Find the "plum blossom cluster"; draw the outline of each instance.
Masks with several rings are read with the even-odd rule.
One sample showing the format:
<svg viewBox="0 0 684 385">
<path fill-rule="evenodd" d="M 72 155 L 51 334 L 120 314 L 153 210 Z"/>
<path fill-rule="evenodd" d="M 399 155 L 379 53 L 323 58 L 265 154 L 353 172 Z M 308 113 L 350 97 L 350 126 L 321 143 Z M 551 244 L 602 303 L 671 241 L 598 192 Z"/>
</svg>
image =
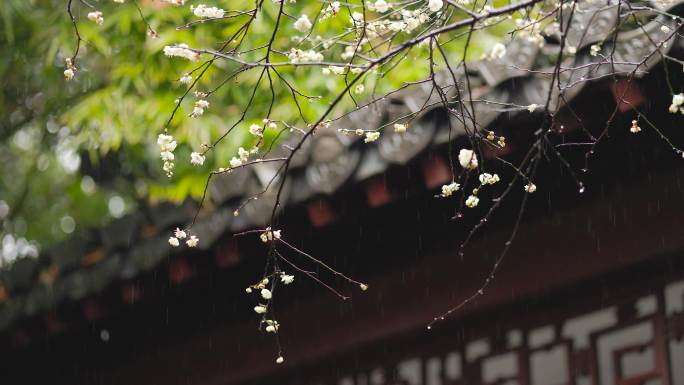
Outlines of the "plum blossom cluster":
<svg viewBox="0 0 684 385">
<path fill-rule="evenodd" d="M 441 191 L 441 196 L 444 197 L 448 197 L 452 195 L 452 194 L 460 189 L 460 184 L 455 182 L 451 182 L 453 183 L 447 184 L 442 186 Z"/>
<path fill-rule="evenodd" d="M 305 33 L 310 31 L 312 27 L 312 24 L 307 15 L 303 14 L 305 15 L 302 15 L 295 21 L 294 26 L 295 29 L 300 32 Z"/>
<path fill-rule="evenodd" d="M 239 167 L 248 162 L 249 158 L 250 152 L 246 150 L 242 147 L 239 147 L 238 152 L 238 156 L 236 157 L 232 157 L 229 163 L 230 163 L 230 167 L 233 168 Z"/>
<path fill-rule="evenodd" d="M 672 96 L 672 102 L 669 108 L 669 112 L 671 113 L 675 113 L 679 112 L 683 114 L 684 114 L 684 109 L 682 106 L 684 103 L 684 93 L 679 93 Z"/>
<path fill-rule="evenodd" d="M 191 159 L 191 164 L 199 166 L 203 165 L 204 161 L 205 161 L 206 157 L 205 155 L 198 152 L 192 152 L 190 157 Z"/>
<path fill-rule="evenodd" d="M 168 177 L 173 177 L 174 161 L 175 157 L 173 153 L 177 145 L 177 143 L 171 135 L 159 134 L 157 141 L 157 143 L 160 149 L 160 155 L 163 162 L 163 169 Z"/>
<path fill-rule="evenodd" d="M 443 6 L 436 7 L 442 2 L 439 0 L 432 2 L 432 8 L 420 8 L 412 10 L 402 8 L 399 12 L 400 17 L 397 21 L 386 18 L 380 18 L 370 21 L 364 22 L 363 14 L 356 12 L 352 13 L 351 22 L 356 29 L 360 29 L 359 36 L 365 28 L 365 35 L 372 39 L 390 33 L 397 33 L 402 32 L 407 33 L 411 33 L 421 26 L 426 24 L 431 18 L 430 13 L 438 12 Z M 392 7 L 383 1 L 380 5 L 381 10 L 387 11 Z M 374 5 L 377 12 L 379 12 L 377 5 Z"/>
<path fill-rule="evenodd" d="M 66 68 L 63 73 L 65 80 L 69 81 L 73 79 L 75 75 L 76 71 L 76 67 L 75 67 L 71 58 L 66 58 L 65 60 Z"/>
<path fill-rule="evenodd" d="M 495 131 L 488 131 L 486 138 L 489 141 L 493 143 L 496 141 L 496 144 L 500 147 L 504 148 L 506 144 L 504 136 L 498 136 L 493 132 Z"/>
<path fill-rule="evenodd" d="M 262 125 L 256 123 L 249 125 L 248 132 L 252 135 L 259 138 L 263 138 L 264 131 L 266 127 L 270 129 L 277 129 L 277 123 L 271 119 L 265 118 L 262 121 Z"/>
<path fill-rule="evenodd" d="M 537 23 L 531 22 L 525 18 L 521 18 L 519 19 L 515 19 L 516 25 L 516 29 L 518 37 L 524 38 L 528 41 L 535 44 L 540 48 L 544 47 L 546 41 L 542 33 L 542 23 Z M 548 27 L 551 29 L 558 29 L 560 25 L 555 25 L 558 23 L 553 23 Z M 490 19 L 489 22 L 493 23 L 497 22 L 493 19 Z M 569 51 L 573 51 L 572 49 Z"/>
<path fill-rule="evenodd" d="M 296 48 L 292 48 L 288 54 L 288 58 L 292 63 L 317 62 L 323 61 L 325 57 L 321 53 L 314 50 L 303 50 Z"/>
<path fill-rule="evenodd" d="M 95 22 L 96 24 L 101 25 L 104 23 L 104 19 L 103 14 L 101 11 L 92 11 L 87 14 L 87 18 L 91 21 Z"/>
<path fill-rule="evenodd" d="M 279 332 L 280 328 L 280 324 L 277 320 L 272 318 L 273 314 L 269 311 L 271 303 L 274 297 L 274 291 L 277 286 L 278 282 L 283 285 L 289 285 L 294 282 L 295 277 L 282 271 L 277 271 L 255 284 L 249 286 L 244 290 L 248 294 L 254 294 L 258 295 L 258 302 L 253 309 L 255 313 L 261 316 L 260 328 L 267 333 L 275 334 Z M 284 363 L 284 359 L 280 353 L 276 359 L 276 364 Z"/>
<path fill-rule="evenodd" d="M 339 1 L 333 1 L 326 6 L 321 13 L 321 20 L 323 20 L 336 16 L 340 11 L 340 9 L 341 5 Z"/>
<path fill-rule="evenodd" d="M 374 142 L 378 140 L 380 136 L 380 132 L 378 131 L 366 131 L 365 134 L 364 142 L 366 143 L 370 143 Z"/>
<path fill-rule="evenodd" d="M 265 231 L 260 235 L 260 238 L 263 243 L 266 243 L 281 238 L 281 230 L 272 230 L 271 227 L 267 227 Z"/>
<path fill-rule="evenodd" d="M 478 165 L 478 160 L 477 156 L 474 151 L 467 149 L 461 149 L 458 155 L 458 159 L 459 163 L 464 169 L 471 170 L 477 169 Z"/>
<path fill-rule="evenodd" d="M 190 49 L 188 45 L 183 43 L 184 44 L 180 44 L 172 46 L 164 46 L 163 52 L 166 56 L 173 57 L 181 57 L 194 62 L 199 60 L 200 54 Z"/>
<path fill-rule="evenodd" d="M 209 7 L 203 4 L 199 4 L 199 5 L 195 7 L 191 6 L 191 10 L 195 16 L 202 18 L 222 18 L 226 12 L 224 10 L 216 7 Z"/>
<path fill-rule="evenodd" d="M 495 43 L 492 47 L 490 52 L 487 58 L 490 60 L 498 59 L 502 59 L 506 54 L 506 47 L 504 44 L 500 43 Z"/>
<path fill-rule="evenodd" d="M 208 108 L 210 103 L 206 100 L 204 99 L 200 99 L 195 102 L 192 112 L 190 113 L 190 117 L 194 117 L 195 118 L 202 116 L 204 114 L 204 110 Z"/>
<path fill-rule="evenodd" d="M 191 84 L 193 80 L 193 77 L 189 74 L 187 74 L 183 76 L 179 79 L 180 84 L 181 83 L 187 85 Z"/>
<path fill-rule="evenodd" d="M 500 181 L 498 174 L 481 173 L 478 178 L 480 183 L 480 186 L 472 190 L 472 194 L 466 199 L 465 204 L 468 208 L 472 208 L 476 207 L 479 203 L 480 199 L 479 200 L 478 193 L 480 192 L 481 188 L 487 185 L 492 185 Z"/>
<path fill-rule="evenodd" d="M 176 228 L 173 235 L 169 238 L 168 242 L 171 246 L 175 247 L 179 246 L 181 241 L 184 240 L 187 246 L 193 248 L 197 246 L 199 242 L 199 238 L 194 235 L 190 235 L 189 238 L 187 232 L 178 228 Z"/>
</svg>

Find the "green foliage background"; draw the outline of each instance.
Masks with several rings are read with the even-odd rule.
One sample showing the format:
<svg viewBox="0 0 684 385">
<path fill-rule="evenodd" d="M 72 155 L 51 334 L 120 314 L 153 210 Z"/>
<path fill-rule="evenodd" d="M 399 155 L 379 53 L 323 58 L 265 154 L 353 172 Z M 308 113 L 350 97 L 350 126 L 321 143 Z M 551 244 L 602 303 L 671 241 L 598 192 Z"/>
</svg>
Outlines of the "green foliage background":
<svg viewBox="0 0 684 385">
<path fill-rule="evenodd" d="M 175 27 L 193 20 L 189 7 L 192 1 L 181 7 L 164 6 L 158 1 L 139 1 L 144 16 L 158 33 L 158 39 L 149 37 L 136 7 L 128 0 L 122 6 L 108 0 L 90 1 L 104 12 L 105 23 L 101 26 L 87 20 L 86 15 L 90 10 L 75 1 L 74 10 L 81 33 L 86 41 L 78 57 L 76 78 L 69 83 L 63 80 L 64 58 L 72 55 L 76 41 L 66 10 L 66 0 L 3 0 L 0 4 L 0 68 L 2 87 L 0 95 L 0 199 L 10 206 L 9 215 L 3 219 L 0 234 L 9 233 L 35 240 L 45 247 L 67 237 L 70 229 L 68 217 L 73 218 L 77 229 L 101 225 L 120 213 L 111 211 L 108 205 L 113 197 L 123 197 L 127 211 L 162 200 L 179 201 L 202 194 L 208 170 L 226 165 L 240 145 L 249 145 L 252 140 L 246 133 L 249 124 L 261 121 L 269 105 L 271 93 L 268 82 L 262 81 L 246 121 L 211 153 L 203 168 L 190 167 L 189 153 L 215 139 L 241 115 L 252 89 L 257 86 L 258 70 L 249 71 L 220 89 L 209 99 L 211 106 L 200 119 L 187 118 L 194 98 L 186 99 L 169 130 L 181 144 L 176 151 L 176 175 L 170 181 L 163 175 L 155 139 L 174 108 L 174 101 L 186 89 L 176 80 L 196 65 L 182 59 L 165 57 L 161 52 L 165 45 L 184 42 L 193 47 L 213 48 L 239 26 L 236 22 L 204 23 L 179 31 Z M 321 74 L 320 68 L 283 69 L 280 73 L 308 95 L 322 95 L 318 101 L 300 100 L 304 115 L 310 121 L 315 120 L 344 85 L 344 78 Z M 393 73 L 379 82 L 383 71 L 364 79 L 368 95 L 385 92 L 409 81 L 425 78 L 428 74 L 426 49 L 414 49 Z M 270 39 L 277 7 L 269 0 L 264 3 L 268 10 L 257 19 L 243 48 L 260 46 Z M 299 113 L 287 89 L 276 82 L 276 99 L 272 118 L 303 126 Z M 507 28 L 501 24 L 475 36 L 468 55 L 477 59 Z M 222 81 L 236 65 L 220 59 L 198 86 L 205 91 Z M 346 26 L 349 17 L 341 15 L 317 26 L 315 32 L 325 36 Z M 292 46 L 290 37 L 296 34 L 291 20 L 286 20 L 274 46 L 284 50 Z M 289 13 L 314 15 L 320 10 L 322 2 L 300 1 Z M 232 10 L 253 8 L 254 1 L 202 1 Z M 448 51 L 458 60 L 462 54 L 464 39 L 458 38 L 448 45 Z M 326 59 L 339 61 L 340 46 L 326 54 Z M 354 102 L 349 96 L 338 109 L 338 113 L 353 106 Z M 247 61 L 263 54 L 255 52 Z M 285 61 L 283 56 L 274 59 Z"/>
</svg>

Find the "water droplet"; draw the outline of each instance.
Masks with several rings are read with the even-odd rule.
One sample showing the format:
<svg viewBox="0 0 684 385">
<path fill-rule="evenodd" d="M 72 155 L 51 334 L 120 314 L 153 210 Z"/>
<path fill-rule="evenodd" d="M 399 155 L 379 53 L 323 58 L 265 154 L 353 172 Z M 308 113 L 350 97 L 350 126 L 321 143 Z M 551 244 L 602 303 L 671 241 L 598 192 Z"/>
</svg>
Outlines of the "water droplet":
<svg viewBox="0 0 684 385">
<path fill-rule="evenodd" d="M 581 171 L 583 172 L 587 172 L 588 170 L 588 168 L 582 168 Z"/>
<path fill-rule="evenodd" d="M 585 187 L 583 186 L 582 185 L 579 189 L 579 193 L 581 194 L 585 191 Z"/>
</svg>

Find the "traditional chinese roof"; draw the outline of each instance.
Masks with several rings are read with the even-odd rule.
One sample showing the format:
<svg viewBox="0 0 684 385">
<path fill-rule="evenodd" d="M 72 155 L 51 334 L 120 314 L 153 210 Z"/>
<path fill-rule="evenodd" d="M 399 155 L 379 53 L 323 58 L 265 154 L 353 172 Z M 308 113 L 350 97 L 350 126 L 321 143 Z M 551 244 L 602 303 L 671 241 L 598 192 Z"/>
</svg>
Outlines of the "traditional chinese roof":
<svg viewBox="0 0 684 385">
<path fill-rule="evenodd" d="M 281 199 L 281 210 L 293 207 L 305 207 L 314 226 L 322 226 L 334 221 L 334 214 L 326 202 L 330 198 L 344 194 L 346 187 L 365 185 L 370 208 L 380 206 L 395 199 L 377 178 L 393 167 L 420 161 L 426 189 L 433 189 L 450 180 L 449 165 L 442 156 L 420 157 L 426 152 L 463 139 L 476 121 L 477 129 L 495 130 L 499 136 L 514 137 L 517 129 L 509 123 L 527 119 L 540 120 L 542 108 L 529 112 L 529 105 L 543 105 L 551 95 L 551 107 L 570 104 L 585 88 L 606 87 L 605 79 L 610 78 L 612 87 L 619 87 L 615 80 L 629 77 L 642 78 L 667 55 L 681 54 L 682 40 L 675 35 L 676 21 L 664 15 L 656 15 L 644 26 L 612 35 L 617 20 L 616 1 L 611 1 L 612 6 L 597 2 L 583 2 L 573 18 L 573 27 L 569 31 L 559 80 L 563 93 L 549 87 L 560 50 L 558 35 L 551 33 L 543 47 L 524 37 L 514 37 L 508 42 L 505 55 L 501 58 L 470 63 L 466 69 L 459 67 L 457 81 L 460 90 L 467 70 L 472 93 L 474 119 L 447 114 L 430 82 L 419 83 L 367 104 L 316 133 L 293 159 Z M 19 259 L 9 268 L 0 272 L 0 329 L 4 329 L 20 318 L 43 313 L 66 301 L 78 301 L 100 292 L 116 281 L 124 282 L 154 269 L 171 255 L 167 240 L 172 228 L 189 224 L 196 208 L 191 202 L 179 207 L 163 204 L 144 212 L 132 213 L 101 228 L 84 231 L 35 259 Z M 277 165 L 265 163 L 214 178 L 210 187 L 211 207 L 204 210 L 192 230 L 201 237 L 200 250 L 216 248 L 216 240 L 226 235 L 265 225 L 270 216 L 278 184 L 272 184 L 263 195 L 243 207 L 237 217 L 232 214 L 247 198 L 263 191 L 276 173 Z M 367 144 L 359 137 L 344 135 L 337 129 L 374 128 L 387 122 L 400 121 L 413 113 L 419 113 L 405 133 L 384 132 L 376 142 Z M 458 105 L 457 91 L 451 74 L 442 73 L 436 79 L 454 105 Z M 601 52 L 614 52 L 612 62 L 599 55 L 592 57 L 590 46 L 603 41 Z M 675 12 L 680 3 L 652 2 L 661 11 Z M 238 262 L 225 253 L 219 264 L 230 265 Z M 632 93 L 622 93 L 624 99 L 641 97 Z M 632 107 L 624 103 L 619 109 L 626 111 Z M 293 135 L 289 143 L 299 139 Z M 280 151 L 288 153 L 284 145 Z"/>
</svg>

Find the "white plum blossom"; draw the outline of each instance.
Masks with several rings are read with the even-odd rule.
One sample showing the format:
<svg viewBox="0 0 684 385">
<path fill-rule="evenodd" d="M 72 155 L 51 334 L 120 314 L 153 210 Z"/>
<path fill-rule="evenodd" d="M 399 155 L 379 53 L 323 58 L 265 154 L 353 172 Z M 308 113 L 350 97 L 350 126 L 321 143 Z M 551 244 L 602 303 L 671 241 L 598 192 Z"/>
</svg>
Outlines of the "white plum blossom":
<svg viewBox="0 0 684 385">
<path fill-rule="evenodd" d="M 93 21 L 99 25 L 102 25 L 104 21 L 103 14 L 101 11 L 92 11 L 87 14 L 87 18 L 91 21 Z"/>
<path fill-rule="evenodd" d="M 590 47 L 590 55 L 593 56 L 597 56 L 601 49 L 601 46 L 597 44 L 595 44 Z"/>
<path fill-rule="evenodd" d="M 358 94 L 362 94 L 365 90 L 365 86 L 362 84 L 360 84 L 355 87 L 355 93 Z"/>
<path fill-rule="evenodd" d="M 66 68 L 63 73 L 65 80 L 67 80 L 68 81 L 73 79 L 75 75 L 75 71 L 71 68 Z"/>
<path fill-rule="evenodd" d="M 271 291 L 265 288 L 264 288 L 262 289 L 261 289 L 260 293 L 263 299 L 270 300 L 272 297 L 272 295 Z"/>
<path fill-rule="evenodd" d="M 347 45 L 344 50 L 344 52 L 339 56 L 344 60 L 348 60 L 354 57 L 357 51 L 357 46 L 355 45 Z"/>
<path fill-rule="evenodd" d="M 407 126 L 406 124 L 395 123 L 393 127 L 394 127 L 394 132 L 398 133 L 402 133 L 406 132 Z"/>
<path fill-rule="evenodd" d="M 252 124 L 249 128 L 250 135 L 251 134 L 255 136 L 262 137 L 263 137 L 263 128 L 261 125 L 257 124 Z"/>
<path fill-rule="evenodd" d="M 174 5 L 184 5 L 186 0 L 162 0 L 162 2 L 168 3 Z"/>
<path fill-rule="evenodd" d="M 168 241 L 169 244 L 174 247 L 178 247 L 180 243 L 178 238 L 174 237 L 170 237 Z"/>
<path fill-rule="evenodd" d="M 638 124 L 637 120 L 632 120 L 632 124 L 630 128 L 630 132 L 635 134 L 641 132 L 641 129 L 639 125 L 638 127 Z"/>
<path fill-rule="evenodd" d="M 181 44 L 173 46 L 165 46 L 163 51 L 166 56 L 173 57 L 181 57 L 191 61 L 195 61 L 199 60 L 199 53 L 195 52 L 196 51 L 191 50 L 187 44 Z"/>
<path fill-rule="evenodd" d="M 491 50 L 489 57 L 491 59 L 502 59 L 506 54 L 506 47 L 504 44 L 500 43 L 495 43 L 497 44 L 494 44 Z"/>
<path fill-rule="evenodd" d="M 286 285 L 287 285 L 291 284 L 294 280 L 295 277 L 292 275 L 282 274 L 281 277 L 281 282 Z"/>
<path fill-rule="evenodd" d="M 432 12 L 436 12 L 440 11 L 443 7 L 443 1 L 441 0 L 429 0 L 428 3 L 428 9 Z"/>
<path fill-rule="evenodd" d="M 175 159 L 173 152 L 177 145 L 176 141 L 174 140 L 172 136 L 164 134 L 159 134 L 157 142 L 160 148 L 160 155 L 164 163 L 163 168 L 169 178 L 173 175 L 174 162 L 173 164 L 174 157 Z"/>
<path fill-rule="evenodd" d="M 313 50 L 304 51 L 296 48 L 292 48 L 289 52 L 288 57 L 292 63 L 309 62 L 316 62 L 323 61 L 324 58 L 322 54 Z"/>
<path fill-rule="evenodd" d="M 222 18 L 225 12 L 224 10 L 216 7 L 209 7 L 203 4 L 201 4 L 196 7 L 191 6 L 191 10 L 197 17 L 206 18 Z"/>
<path fill-rule="evenodd" d="M 496 183 L 500 180 L 499 175 L 495 174 L 484 173 L 479 176 L 479 180 L 482 185 L 488 184 L 492 185 Z"/>
<path fill-rule="evenodd" d="M 190 115 L 190 116 L 195 118 L 200 116 L 203 115 L 205 109 L 209 107 L 209 102 L 203 99 L 201 99 L 197 101 L 196 100 L 193 110 Z"/>
<path fill-rule="evenodd" d="M 191 75 L 187 74 L 183 76 L 179 79 L 179 81 L 180 83 L 188 85 L 188 84 L 192 83 L 193 78 L 192 77 Z"/>
<path fill-rule="evenodd" d="M 205 155 L 202 154 L 197 152 L 192 152 L 191 155 L 191 164 L 196 165 L 203 165 L 203 164 L 205 160 Z"/>
<path fill-rule="evenodd" d="M 243 147 L 239 147 L 238 151 L 238 155 L 242 163 L 246 163 L 248 160 L 249 155 L 249 151 L 245 150 Z"/>
<path fill-rule="evenodd" d="M 402 21 L 392 21 L 388 26 L 389 30 L 390 30 L 393 32 L 399 32 L 405 29 L 407 24 Z"/>
<path fill-rule="evenodd" d="M 527 106 L 527 110 L 531 113 L 532 113 L 539 107 L 538 105 L 533 103 L 534 104 L 531 104 Z"/>
<path fill-rule="evenodd" d="M 377 0 L 374 4 L 373 6 L 374 10 L 378 12 L 383 13 L 387 12 L 390 9 L 391 5 L 389 4 L 384 0 Z"/>
<path fill-rule="evenodd" d="M 470 195 L 466 200 L 465 204 L 466 204 L 467 207 L 472 208 L 476 207 L 477 206 L 479 202 L 479 198 L 478 197 L 474 195 Z"/>
<path fill-rule="evenodd" d="M 258 314 L 262 314 L 266 313 L 267 309 L 266 306 L 262 305 L 258 305 L 254 307 L 254 311 Z"/>
<path fill-rule="evenodd" d="M 455 192 L 459 190 L 460 186 L 461 185 L 455 182 L 452 182 L 452 183 L 445 185 L 442 186 L 441 191 L 442 191 L 441 195 L 442 197 L 446 197 L 450 196 Z"/>
<path fill-rule="evenodd" d="M 420 20 L 417 18 L 413 17 L 409 17 L 409 18 L 404 19 L 404 28 L 405 32 L 410 33 L 414 30 L 420 26 Z"/>
<path fill-rule="evenodd" d="M 353 12 L 351 16 L 350 21 L 354 26 L 361 26 L 364 20 L 364 18 L 363 14 L 355 11 L 356 12 Z"/>
<path fill-rule="evenodd" d="M 187 246 L 190 247 L 196 247 L 200 239 L 193 235 L 189 237 L 189 238 L 186 242 Z"/>
<path fill-rule="evenodd" d="M 380 136 L 380 132 L 378 131 L 368 131 L 370 132 L 365 132 L 365 137 L 364 142 L 367 143 L 371 143 L 376 141 Z"/>
<path fill-rule="evenodd" d="M 260 238 L 262 242 L 266 243 L 275 239 L 280 239 L 281 237 L 281 230 L 273 230 L 272 231 L 270 227 L 267 227 L 265 231 L 260 235 Z"/>
<path fill-rule="evenodd" d="M 524 186 L 524 190 L 529 193 L 534 193 L 536 190 L 536 186 L 534 183 L 530 182 L 529 182 Z"/>
<path fill-rule="evenodd" d="M 323 10 L 321 15 L 321 19 L 324 20 L 330 17 L 334 16 L 338 14 L 340 10 L 340 6 L 341 6 L 339 1 L 333 1 Z"/>
<path fill-rule="evenodd" d="M 476 169 L 478 166 L 478 160 L 476 154 L 471 150 L 465 149 L 461 149 L 459 153 L 458 158 L 460 165 L 464 168 L 470 170 Z"/>
<path fill-rule="evenodd" d="M 176 228 L 174 232 L 174 236 L 179 239 L 185 239 L 187 235 L 186 232 L 178 228 Z"/>
<path fill-rule="evenodd" d="M 329 66 L 330 71 L 331 71 L 335 74 L 340 75 L 344 74 L 345 70 L 345 67 L 337 66 Z"/>
<path fill-rule="evenodd" d="M 267 125 L 268 128 L 272 129 L 276 129 L 277 127 L 277 123 L 267 118 L 264 118 L 262 121 L 263 123 Z"/>
<path fill-rule="evenodd" d="M 673 95 L 672 99 L 672 103 L 669 108 L 670 113 L 675 113 L 679 111 L 683 113 L 684 113 L 684 108 L 682 108 L 682 104 L 684 104 L 684 93 L 681 93 Z"/>
<path fill-rule="evenodd" d="M 242 163 L 240 159 L 236 157 L 232 157 L 234 158 L 231 158 L 230 162 L 229 162 L 231 167 L 234 168 L 238 167 L 242 165 Z"/>
<path fill-rule="evenodd" d="M 312 24 L 309 19 L 307 15 L 303 14 L 305 15 L 302 15 L 296 20 L 294 24 L 294 28 L 298 31 L 304 33 L 310 31 L 312 27 Z"/>
<path fill-rule="evenodd" d="M 282 364 L 284 362 L 284 358 L 281 356 L 280 356 L 276 359 L 276 363 L 278 364 Z"/>
<path fill-rule="evenodd" d="M 278 322 L 274 320 L 265 320 L 265 322 L 267 325 L 266 329 L 265 327 L 266 332 L 272 333 L 276 333 L 279 329 L 279 325 L 280 326 Z"/>
</svg>

